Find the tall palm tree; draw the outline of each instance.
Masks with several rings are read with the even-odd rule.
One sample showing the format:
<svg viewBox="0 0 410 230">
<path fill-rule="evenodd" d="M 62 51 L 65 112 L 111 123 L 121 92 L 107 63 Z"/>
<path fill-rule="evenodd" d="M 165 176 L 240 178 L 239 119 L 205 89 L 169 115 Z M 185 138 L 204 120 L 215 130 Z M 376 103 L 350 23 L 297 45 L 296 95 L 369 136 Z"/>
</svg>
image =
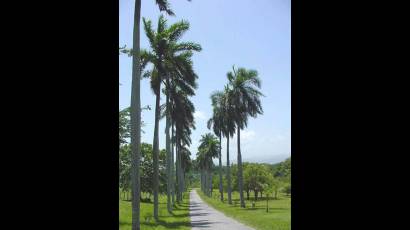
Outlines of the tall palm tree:
<svg viewBox="0 0 410 230">
<path fill-rule="evenodd" d="M 230 90 L 228 91 L 231 99 L 231 103 L 234 111 L 233 116 L 233 120 L 235 121 L 237 133 L 238 169 L 238 188 L 240 195 L 241 207 L 245 207 L 243 192 L 243 178 L 242 159 L 240 145 L 240 130 L 247 127 L 248 117 L 255 117 L 259 114 L 263 114 L 260 98 L 263 94 L 259 90 L 261 86 L 261 82 L 259 78 L 256 70 L 248 70 L 244 68 L 240 68 L 236 70 L 233 66 L 233 72 L 228 72 L 227 76 L 229 81 Z"/>
<path fill-rule="evenodd" d="M 165 87 L 164 92 L 167 98 L 167 102 L 165 106 L 165 114 L 167 115 L 168 127 L 166 124 L 166 133 L 169 133 L 169 127 L 172 130 L 171 141 L 169 141 L 171 151 L 171 160 L 170 165 L 171 170 L 170 177 L 172 206 L 174 202 L 175 186 L 173 165 L 174 167 L 174 144 L 176 148 L 176 181 L 178 186 L 177 191 L 177 199 L 178 203 L 182 199 L 181 192 L 182 191 L 181 170 L 180 157 L 178 149 L 181 145 L 181 139 L 183 142 L 182 146 L 187 145 L 189 146 L 191 141 L 189 137 L 191 133 L 190 129 L 195 128 L 193 119 L 194 107 L 188 97 L 195 95 L 195 90 L 197 87 L 196 79 L 198 78 L 193 69 L 192 61 L 191 60 L 192 54 L 191 50 L 200 51 L 200 46 L 194 43 L 186 43 L 182 45 L 190 51 L 185 51 L 168 59 L 172 62 L 167 65 L 169 67 L 167 77 L 164 82 Z M 172 46 L 176 50 L 180 50 L 184 47 Z M 189 25 L 184 21 L 185 28 L 188 29 Z"/>
<path fill-rule="evenodd" d="M 229 153 L 229 138 L 232 137 L 235 132 L 235 123 L 233 119 L 234 111 L 230 101 L 232 97 L 231 96 L 228 85 L 226 85 L 223 91 L 217 91 L 212 94 L 211 97 L 213 108 L 213 116 L 208 122 L 208 129 L 212 126 L 215 134 L 219 134 L 220 144 L 222 135 L 227 138 L 227 183 L 228 187 L 227 191 L 228 195 L 228 203 L 232 205 L 231 186 L 230 168 Z M 221 201 L 223 201 L 222 178 L 221 170 L 222 166 L 221 157 L 221 151 L 219 158 L 220 172 L 220 183 Z"/>
<path fill-rule="evenodd" d="M 227 189 L 228 199 L 228 203 L 232 205 L 232 196 L 231 175 L 230 169 L 229 148 L 229 142 L 230 138 L 232 138 L 235 132 L 236 127 L 235 123 L 233 119 L 235 111 L 234 111 L 231 100 L 233 99 L 228 85 L 225 85 L 222 101 L 223 120 L 222 133 L 225 138 L 226 136 L 227 142 L 227 183 L 228 187 Z"/>
<path fill-rule="evenodd" d="M 169 116 L 171 124 L 172 135 L 171 136 L 171 144 L 176 146 L 176 183 L 177 187 L 176 192 L 178 202 L 182 201 L 182 192 L 184 187 L 183 182 L 184 175 L 183 174 L 185 171 L 183 161 L 186 160 L 185 151 L 187 145 L 188 147 L 191 143 L 190 133 L 191 135 L 191 129 L 195 129 L 193 114 L 195 110 L 193 103 L 189 100 L 189 96 L 194 95 L 194 91 L 197 86 L 195 80 L 197 77 L 192 71 L 191 80 L 189 83 L 189 76 L 183 76 L 184 78 L 177 77 L 171 72 L 169 76 L 170 81 L 165 83 L 166 89 L 164 89 L 164 93 L 169 97 L 169 103 L 163 106 L 164 112 L 164 116 Z M 175 187 L 173 175 L 173 170 L 171 176 L 171 180 L 172 198 L 173 198 Z M 174 163 L 173 158 L 173 154 L 174 146 L 171 146 L 171 166 L 172 168 Z"/>
<path fill-rule="evenodd" d="M 186 176 L 185 178 L 186 173 L 189 169 L 191 165 L 191 161 L 190 157 L 191 153 L 187 147 L 188 146 L 182 146 L 181 151 L 180 149 L 181 158 L 181 162 L 182 180 L 183 190 L 185 193 L 186 188 L 185 181 Z"/>
<path fill-rule="evenodd" d="M 141 0 L 135 0 L 134 18 L 133 39 L 133 48 L 135 52 L 132 56 L 132 72 L 131 95 L 130 112 L 131 120 L 130 118 L 131 126 L 131 139 L 132 165 L 131 169 L 132 191 L 132 230 L 140 230 L 140 181 L 139 168 L 140 162 L 141 140 L 141 116 L 140 87 L 141 71 L 139 63 L 140 63 L 140 29 L 141 7 Z M 156 2 L 159 7 L 160 11 L 164 11 L 171 15 L 175 15 L 170 8 L 167 0 L 156 0 Z"/>
<path fill-rule="evenodd" d="M 205 193 L 206 181 L 204 172 L 206 167 L 205 161 L 206 161 L 205 153 L 204 149 L 198 149 L 196 160 L 197 164 L 196 163 L 197 168 L 200 172 L 201 192 Z"/>
<path fill-rule="evenodd" d="M 212 183 L 211 178 L 211 171 L 213 163 L 212 159 L 219 156 L 220 143 L 214 135 L 210 133 L 201 136 L 200 143 L 199 148 L 198 146 L 199 153 L 203 155 L 204 164 L 204 168 L 206 177 L 206 185 L 205 189 L 207 196 L 211 196 Z"/>
<path fill-rule="evenodd" d="M 189 99 L 186 94 L 182 93 L 181 91 L 177 91 L 174 96 L 174 107 L 175 105 L 174 112 L 175 130 L 176 149 L 177 183 L 177 200 L 178 202 L 182 200 L 183 183 L 182 166 L 182 153 L 181 151 L 185 145 L 188 146 L 191 144 L 191 139 L 190 137 L 191 133 L 191 129 L 195 129 L 195 126 L 193 114 L 195 110 L 193 104 Z"/>
<path fill-rule="evenodd" d="M 156 96 L 155 119 L 153 145 L 153 157 L 154 173 L 153 178 L 154 190 L 154 218 L 158 220 L 158 189 L 159 185 L 158 174 L 159 136 L 160 102 L 160 96 L 162 82 L 168 87 L 167 90 L 171 87 L 170 78 L 176 81 L 176 85 L 180 87 L 185 87 L 184 90 L 191 89 L 195 84 L 196 75 L 193 71 L 191 58 L 193 54 L 192 51 L 201 51 L 200 45 L 190 42 L 177 42 L 181 37 L 189 28 L 189 23 L 182 21 L 176 23 L 168 27 L 166 23 L 166 19 L 161 15 L 158 20 L 157 31 L 153 30 L 150 20 L 143 19 L 144 29 L 150 43 L 151 51 L 145 53 L 145 58 L 155 66 L 151 73 L 151 88 Z M 169 118 L 167 115 L 166 136 L 167 151 L 168 156 L 167 158 L 168 162 L 167 167 L 170 168 L 170 155 Z M 168 186 L 168 209 L 170 212 L 170 170 L 167 170 Z M 169 105 L 169 97 L 166 104 Z"/>
<path fill-rule="evenodd" d="M 222 102 L 223 98 L 223 94 L 219 92 L 216 92 L 211 95 L 211 99 L 213 108 L 213 117 L 208 120 L 207 125 L 208 129 L 213 129 L 215 136 L 216 134 L 219 138 L 220 144 L 222 140 L 223 112 Z M 223 196 L 222 175 L 222 162 L 221 153 L 221 149 L 220 147 L 218 156 L 219 160 L 219 184 L 220 200 L 223 201 Z"/>
</svg>

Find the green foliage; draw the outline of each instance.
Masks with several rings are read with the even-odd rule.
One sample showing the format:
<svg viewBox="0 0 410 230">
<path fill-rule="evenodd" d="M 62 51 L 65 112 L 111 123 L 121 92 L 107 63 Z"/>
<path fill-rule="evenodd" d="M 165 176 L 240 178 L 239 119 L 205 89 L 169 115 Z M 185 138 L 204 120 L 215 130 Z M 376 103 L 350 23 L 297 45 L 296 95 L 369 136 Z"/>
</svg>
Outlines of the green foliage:
<svg viewBox="0 0 410 230">
<path fill-rule="evenodd" d="M 119 186 L 121 190 L 126 192 L 130 191 L 131 187 L 131 146 L 128 144 L 124 144 L 126 145 L 121 146 L 119 152 Z"/>
<path fill-rule="evenodd" d="M 140 170 L 141 192 L 146 193 L 152 194 L 153 180 L 152 181 L 153 175 L 152 145 L 145 143 L 141 143 L 141 155 Z M 130 144 L 125 144 L 120 147 L 119 166 L 119 186 L 122 191 L 126 192 L 130 191 L 131 187 L 131 179 L 130 175 L 131 171 L 131 148 Z M 166 163 L 166 151 L 161 149 L 159 157 L 160 177 L 160 182 L 159 191 L 162 193 L 166 192 L 166 173 L 165 169 Z"/>
<path fill-rule="evenodd" d="M 130 138 L 131 129 L 130 116 L 130 107 L 124 109 L 119 111 L 119 142 L 120 146 L 124 144 L 129 143 L 128 139 Z M 149 105 L 148 105 L 144 107 L 140 109 L 142 110 L 149 110 L 151 109 Z M 141 122 L 141 126 L 142 128 L 144 126 L 144 122 L 142 120 Z M 144 130 L 143 131 L 141 127 L 141 131 L 142 132 L 144 133 Z"/>
<path fill-rule="evenodd" d="M 283 192 L 287 194 L 288 195 L 292 194 L 291 193 L 291 184 L 289 183 L 288 185 L 287 183 L 283 189 Z"/>
<path fill-rule="evenodd" d="M 152 194 L 153 192 L 153 171 L 154 173 L 153 164 L 153 160 L 152 145 L 147 143 L 141 143 L 141 164 L 140 168 L 141 182 L 141 192 Z M 159 158 L 159 192 L 162 193 L 166 192 L 166 152 L 164 149 L 160 151 Z"/>
<path fill-rule="evenodd" d="M 244 179 L 244 192 L 251 194 L 250 197 L 254 196 L 255 192 L 262 193 L 271 197 L 275 197 L 275 192 L 277 196 L 281 192 L 291 195 L 290 183 L 291 171 L 290 157 L 284 161 L 276 164 L 258 163 L 251 163 L 245 162 L 243 163 Z M 232 183 L 232 191 L 238 191 L 238 183 L 237 172 L 238 168 L 236 164 L 233 164 L 230 171 Z M 213 188 L 218 188 L 219 186 L 218 167 L 214 166 L 212 168 L 213 177 L 212 184 Z M 223 190 L 227 192 L 227 175 L 226 177 L 227 166 L 222 166 L 223 176 Z"/>
<path fill-rule="evenodd" d="M 264 189 L 264 184 L 270 184 L 270 179 L 269 181 L 270 176 L 268 168 L 264 165 L 259 164 L 255 163 L 244 163 L 243 167 L 244 173 L 244 190 L 263 191 Z"/>
<path fill-rule="evenodd" d="M 120 110 L 119 115 L 119 141 L 120 145 L 127 143 L 127 140 L 130 136 L 130 129 L 131 131 L 130 124 L 130 108 L 125 108 L 127 109 Z"/>
</svg>

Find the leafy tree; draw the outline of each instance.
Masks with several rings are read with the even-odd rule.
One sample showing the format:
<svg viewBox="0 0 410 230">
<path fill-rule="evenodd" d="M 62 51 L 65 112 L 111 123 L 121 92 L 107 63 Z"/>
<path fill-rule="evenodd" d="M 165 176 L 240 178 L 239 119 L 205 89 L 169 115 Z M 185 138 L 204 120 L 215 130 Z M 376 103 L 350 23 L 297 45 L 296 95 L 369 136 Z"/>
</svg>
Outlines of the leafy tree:
<svg viewBox="0 0 410 230">
<path fill-rule="evenodd" d="M 131 109 L 127 108 L 119 111 L 119 144 L 120 146 L 126 143 L 127 143 L 127 138 L 131 137 L 130 136 L 130 123 L 129 116 L 130 110 Z"/>
<path fill-rule="evenodd" d="M 141 191 L 149 194 L 153 194 L 153 172 L 154 172 L 152 156 L 152 145 L 147 143 L 141 143 L 141 157 L 142 155 L 141 162 Z M 165 193 L 166 189 L 166 174 L 165 170 L 166 164 L 166 152 L 164 149 L 160 151 L 159 160 L 160 183 L 159 190 L 161 193 Z"/>
<path fill-rule="evenodd" d="M 121 148 L 121 145 L 128 143 L 128 139 L 130 138 L 131 127 L 130 122 L 130 107 L 124 109 L 119 111 L 119 145 Z M 142 108 L 140 109 L 142 110 L 150 110 L 150 106 L 148 105 Z M 141 127 L 145 126 L 144 125 L 144 123 L 142 120 L 141 122 Z M 144 134 L 144 130 L 142 128 L 141 130 Z"/>
<path fill-rule="evenodd" d="M 288 183 L 284 186 L 284 192 L 288 195 L 292 194 L 291 193 L 291 185 L 292 184 Z"/>
<path fill-rule="evenodd" d="M 269 199 L 269 195 L 273 193 L 274 191 L 274 187 L 272 187 L 273 180 L 269 180 L 268 183 L 263 184 L 263 187 L 266 193 L 266 212 L 269 212 L 269 203 L 268 205 Z"/>
<path fill-rule="evenodd" d="M 128 193 L 130 191 L 131 187 L 131 180 L 130 176 L 131 176 L 130 172 L 131 168 L 131 148 L 129 144 L 125 144 L 120 147 L 119 154 L 119 186 L 122 192 Z"/>
<path fill-rule="evenodd" d="M 284 184 L 282 179 L 277 177 L 274 177 L 272 181 L 272 185 L 274 193 L 274 198 L 277 199 L 278 199 L 278 195 L 279 191 L 283 188 Z"/>
</svg>

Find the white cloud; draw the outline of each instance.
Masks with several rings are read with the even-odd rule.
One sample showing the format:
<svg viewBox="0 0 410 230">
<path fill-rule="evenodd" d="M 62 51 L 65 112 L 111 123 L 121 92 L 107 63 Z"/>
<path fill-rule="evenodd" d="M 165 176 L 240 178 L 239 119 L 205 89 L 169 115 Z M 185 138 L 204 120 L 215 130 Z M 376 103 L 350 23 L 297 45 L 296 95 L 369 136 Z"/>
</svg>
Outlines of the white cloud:
<svg viewBox="0 0 410 230">
<path fill-rule="evenodd" d="M 251 130 L 247 131 L 248 130 L 244 130 L 242 131 L 241 132 L 241 138 L 245 141 L 249 141 L 253 139 L 255 135 L 255 132 Z"/>
<path fill-rule="evenodd" d="M 261 134 L 258 129 L 258 133 L 252 130 L 241 130 L 241 146 L 242 160 L 245 162 L 259 162 L 276 163 L 285 159 L 290 156 L 291 150 L 291 135 L 290 131 L 281 132 L 274 134 L 269 135 L 265 135 Z M 237 139 L 236 134 L 230 141 L 230 162 L 237 164 Z M 222 152 L 224 153 L 223 160 L 225 165 L 226 159 L 226 138 L 224 138 L 222 142 Z"/>
<path fill-rule="evenodd" d="M 196 119 L 201 120 L 205 120 L 206 118 L 205 114 L 202 112 L 198 110 L 196 112 L 195 110 L 194 117 Z"/>
</svg>

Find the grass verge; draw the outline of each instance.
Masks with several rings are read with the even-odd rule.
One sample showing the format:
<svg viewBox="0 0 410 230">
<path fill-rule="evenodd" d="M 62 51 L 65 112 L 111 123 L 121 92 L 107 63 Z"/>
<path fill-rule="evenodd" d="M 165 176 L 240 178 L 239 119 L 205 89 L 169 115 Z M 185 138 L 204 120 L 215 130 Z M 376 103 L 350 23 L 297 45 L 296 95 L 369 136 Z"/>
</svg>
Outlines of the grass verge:
<svg viewBox="0 0 410 230">
<path fill-rule="evenodd" d="M 220 202 L 220 195 L 217 189 L 213 191 L 213 196 L 209 197 L 202 193 L 200 189 L 196 189 L 201 199 L 216 209 L 233 218 L 240 222 L 259 230 L 290 230 L 291 224 L 290 225 L 291 207 L 291 198 L 281 193 L 277 200 L 271 198 L 268 202 L 269 208 L 269 212 L 266 212 L 266 197 L 260 198 L 256 201 L 254 201 L 253 197 L 247 200 L 245 198 L 246 208 L 240 208 L 239 193 L 233 191 L 232 196 L 233 205 L 229 205 L 227 201 L 227 193 L 224 193 L 224 202 Z M 255 207 L 252 207 L 252 202 L 255 202 Z"/>
<path fill-rule="evenodd" d="M 141 229 L 147 230 L 153 229 L 158 230 L 167 229 L 186 230 L 191 229 L 190 223 L 189 212 L 189 194 L 185 192 L 183 202 L 180 204 L 175 206 L 172 213 L 168 213 L 166 201 L 167 199 L 166 195 L 159 196 L 159 219 L 156 223 L 153 217 L 153 203 L 141 202 L 140 206 L 141 210 L 140 217 L 141 225 Z M 119 230 L 131 230 L 132 222 L 131 201 L 119 200 Z"/>
</svg>

